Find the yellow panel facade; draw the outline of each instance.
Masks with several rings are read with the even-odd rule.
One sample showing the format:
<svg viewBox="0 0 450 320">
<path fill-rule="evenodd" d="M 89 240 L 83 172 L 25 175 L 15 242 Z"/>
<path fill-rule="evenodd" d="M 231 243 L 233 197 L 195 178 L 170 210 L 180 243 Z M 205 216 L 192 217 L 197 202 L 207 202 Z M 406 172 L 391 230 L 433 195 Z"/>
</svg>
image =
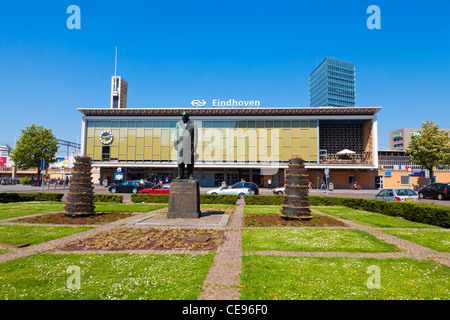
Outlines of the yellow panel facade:
<svg viewBox="0 0 450 320">
<path fill-rule="evenodd" d="M 220 163 L 229 162 L 259 162 L 288 161 L 291 157 L 301 156 L 307 161 L 317 161 L 318 157 L 317 134 L 317 121 L 303 120 L 252 120 L 230 121 L 224 120 L 216 121 L 198 120 L 198 145 L 199 161 L 216 162 Z M 160 120 L 156 121 L 134 120 L 109 121 L 89 120 L 86 126 L 86 154 L 92 156 L 94 160 L 101 161 L 102 153 L 102 146 L 99 136 L 104 131 L 110 131 L 114 137 L 110 147 L 110 159 L 122 161 L 159 161 L 164 162 L 176 160 L 176 151 L 173 147 L 173 133 L 177 121 Z M 104 161 L 109 158 L 104 153 Z"/>
</svg>

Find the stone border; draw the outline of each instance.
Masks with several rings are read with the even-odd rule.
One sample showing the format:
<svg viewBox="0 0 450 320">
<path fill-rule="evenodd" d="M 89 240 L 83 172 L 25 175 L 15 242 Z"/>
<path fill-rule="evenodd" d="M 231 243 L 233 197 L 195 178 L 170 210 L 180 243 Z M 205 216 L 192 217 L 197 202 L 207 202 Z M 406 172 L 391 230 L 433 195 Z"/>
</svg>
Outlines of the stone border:
<svg viewBox="0 0 450 320">
<path fill-rule="evenodd" d="M 156 221 L 146 221 L 158 215 L 156 214 L 152 214 L 147 217 L 141 218 L 134 221 L 128 223 L 128 225 L 144 226 L 148 226 L 161 227 L 166 226 L 201 227 L 207 228 L 212 227 L 226 227 L 230 218 L 230 214 L 223 214 L 221 218 L 218 223 L 206 223 L 200 220 L 202 218 L 181 218 L 171 219 L 164 222 Z"/>
</svg>

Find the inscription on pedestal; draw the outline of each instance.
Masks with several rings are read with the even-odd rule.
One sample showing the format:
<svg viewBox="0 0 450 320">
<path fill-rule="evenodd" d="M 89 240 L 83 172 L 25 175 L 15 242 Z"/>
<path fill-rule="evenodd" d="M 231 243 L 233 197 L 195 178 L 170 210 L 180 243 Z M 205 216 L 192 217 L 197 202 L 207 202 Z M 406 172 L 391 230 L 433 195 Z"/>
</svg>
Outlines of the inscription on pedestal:
<svg viewBox="0 0 450 320">
<path fill-rule="evenodd" d="M 167 216 L 169 218 L 199 218 L 201 214 L 200 209 L 200 198 L 199 185 L 198 181 L 192 180 L 180 180 L 176 181 L 172 181 L 170 188 L 169 199 L 169 208 Z"/>
</svg>

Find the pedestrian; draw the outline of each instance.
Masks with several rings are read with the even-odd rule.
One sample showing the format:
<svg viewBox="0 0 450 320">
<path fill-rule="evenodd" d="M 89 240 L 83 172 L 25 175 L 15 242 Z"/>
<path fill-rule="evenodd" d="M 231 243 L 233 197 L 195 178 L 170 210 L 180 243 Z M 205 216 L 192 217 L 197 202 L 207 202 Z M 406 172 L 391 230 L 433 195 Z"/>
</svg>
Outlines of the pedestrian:
<svg viewBox="0 0 450 320">
<path fill-rule="evenodd" d="M 308 183 L 307 181 L 308 185 L 308 189 L 311 190 L 312 188 L 312 183 L 311 179 L 308 179 Z"/>
<path fill-rule="evenodd" d="M 324 189 L 326 190 L 327 188 L 326 189 L 326 184 L 324 179 L 322 179 L 321 186 L 320 190 L 321 188 L 321 190 Z"/>
<path fill-rule="evenodd" d="M 270 190 L 271 188 L 271 186 L 272 182 L 270 178 L 268 181 L 268 186 Z"/>
</svg>

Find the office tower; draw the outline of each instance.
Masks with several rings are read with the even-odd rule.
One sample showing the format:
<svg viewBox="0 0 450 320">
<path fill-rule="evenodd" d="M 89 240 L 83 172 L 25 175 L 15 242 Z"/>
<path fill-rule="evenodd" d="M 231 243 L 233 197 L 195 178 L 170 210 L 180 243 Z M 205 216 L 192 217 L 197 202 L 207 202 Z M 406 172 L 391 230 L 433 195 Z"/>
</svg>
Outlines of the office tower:
<svg viewBox="0 0 450 320">
<path fill-rule="evenodd" d="M 355 81 L 355 66 L 351 63 L 328 57 L 322 61 L 310 75 L 310 92 L 309 97 L 310 103 L 310 107 L 320 107 L 324 106 L 337 107 L 355 107 L 356 102 Z"/>
</svg>

